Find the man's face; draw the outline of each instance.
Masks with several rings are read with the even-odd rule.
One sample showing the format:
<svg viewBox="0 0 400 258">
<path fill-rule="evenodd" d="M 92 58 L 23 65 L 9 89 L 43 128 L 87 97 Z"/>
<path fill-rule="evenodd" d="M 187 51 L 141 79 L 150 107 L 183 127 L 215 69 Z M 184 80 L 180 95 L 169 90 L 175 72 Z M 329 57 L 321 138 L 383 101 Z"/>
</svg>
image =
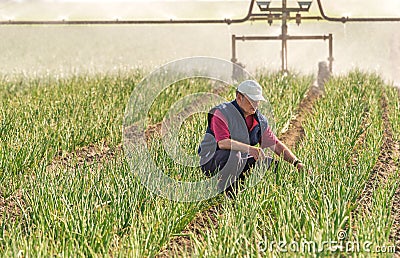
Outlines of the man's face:
<svg viewBox="0 0 400 258">
<path fill-rule="evenodd" d="M 238 92 L 237 98 L 237 102 L 239 106 L 242 110 L 245 116 L 251 115 L 255 113 L 257 109 L 260 102 L 261 101 L 254 101 L 249 98 L 243 94 L 239 93 Z"/>
</svg>

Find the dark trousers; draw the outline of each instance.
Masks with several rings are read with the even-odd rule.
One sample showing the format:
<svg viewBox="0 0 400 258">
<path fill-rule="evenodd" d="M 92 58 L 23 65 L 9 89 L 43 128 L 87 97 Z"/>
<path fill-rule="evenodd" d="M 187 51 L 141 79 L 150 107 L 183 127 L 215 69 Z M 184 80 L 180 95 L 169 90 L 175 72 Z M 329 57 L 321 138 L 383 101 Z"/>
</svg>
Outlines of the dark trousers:
<svg viewBox="0 0 400 258">
<path fill-rule="evenodd" d="M 218 190 L 222 192 L 225 188 L 225 192 L 230 193 L 235 192 L 237 189 L 239 184 L 244 180 L 246 176 L 246 172 L 256 164 L 256 160 L 252 157 L 244 159 L 240 157 L 240 152 L 236 151 L 226 150 L 220 150 L 222 149 L 216 151 L 213 157 L 210 161 L 205 164 L 201 166 L 202 171 L 207 177 L 211 177 L 216 175 L 220 171 L 221 171 L 218 183 Z M 240 170 L 241 166 L 243 168 Z"/>
</svg>

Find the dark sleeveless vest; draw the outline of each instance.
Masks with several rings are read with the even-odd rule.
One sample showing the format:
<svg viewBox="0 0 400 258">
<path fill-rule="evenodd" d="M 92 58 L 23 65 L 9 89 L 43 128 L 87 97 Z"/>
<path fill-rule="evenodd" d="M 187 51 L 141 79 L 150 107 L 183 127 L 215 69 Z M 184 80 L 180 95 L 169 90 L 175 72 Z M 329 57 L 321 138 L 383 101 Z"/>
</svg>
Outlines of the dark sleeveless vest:
<svg viewBox="0 0 400 258">
<path fill-rule="evenodd" d="M 255 145 L 261 142 L 261 138 L 265 131 L 268 127 L 268 123 L 266 118 L 257 109 L 255 113 L 255 118 L 258 123 L 250 132 L 246 125 L 245 118 L 243 113 L 235 99 L 234 101 L 226 103 L 221 104 L 217 106 L 210 110 L 208 114 L 208 125 L 205 136 L 200 144 L 198 151 L 200 158 L 200 165 L 205 165 L 214 155 L 215 151 L 219 149 L 218 145 L 216 141 L 214 133 L 210 128 L 211 124 L 211 120 L 216 110 L 218 110 L 222 113 L 226 120 L 230 134 L 230 138 L 237 141 L 254 146 Z"/>
</svg>

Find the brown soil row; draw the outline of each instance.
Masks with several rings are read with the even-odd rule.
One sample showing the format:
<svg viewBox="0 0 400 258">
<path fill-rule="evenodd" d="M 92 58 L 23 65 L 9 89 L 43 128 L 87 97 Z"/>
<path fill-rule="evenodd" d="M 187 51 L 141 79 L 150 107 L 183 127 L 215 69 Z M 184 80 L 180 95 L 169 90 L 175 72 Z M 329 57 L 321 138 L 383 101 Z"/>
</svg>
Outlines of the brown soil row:
<svg viewBox="0 0 400 258">
<path fill-rule="evenodd" d="M 217 218 L 220 211 L 218 207 L 215 206 L 210 209 L 204 211 L 198 214 L 188 225 L 184 231 L 178 236 L 173 238 L 168 245 L 159 255 L 159 257 L 168 257 L 179 256 L 179 254 L 191 253 L 194 248 L 193 237 L 194 236 L 198 239 L 203 239 L 202 235 L 208 232 L 210 225 L 216 229 L 218 226 Z M 302 125 L 308 114 L 312 113 L 314 103 L 323 95 L 323 91 L 318 88 L 319 87 L 312 86 L 305 95 L 305 96 L 300 103 L 295 118 L 291 120 L 287 131 L 282 134 L 280 138 L 289 148 L 292 148 L 303 139 L 305 134 Z"/>
<path fill-rule="evenodd" d="M 146 140 L 151 139 L 156 133 L 162 136 L 166 134 L 165 129 L 166 131 L 173 122 L 166 120 L 165 121 L 154 124 L 148 126 L 145 132 L 145 136 Z M 208 95 L 203 98 L 198 103 L 193 103 L 176 116 L 182 116 L 187 117 L 191 114 L 197 113 L 197 110 L 204 110 L 205 106 L 212 100 L 213 96 Z M 138 138 L 142 137 L 139 130 L 138 131 L 135 125 L 131 125 L 124 128 L 124 132 L 125 140 L 132 142 L 135 142 Z M 220 82 L 214 82 L 212 94 L 215 96 L 221 94 L 227 90 L 224 84 Z M 164 128 L 162 127 L 164 122 Z"/>
<path fill-rule="evenodd" d="M 400 187 L 398 187 L 393 197 L 393 202 L 392 207 L 391 214 L 393 221 L 393 223 L 390 234 L 390 240 L 395 244 L 396 248 L 396 257 L 400 257 Z M 397 142 L 397 150 L 400 152 L 399 142 L 398 144 Z M 400 165 L 398 161 L 397 166 L 398 167 L 400 167 Z"/>
<path fill-rule="evenodd" d="M 362 120 L 361 126 L 363 131 L 356 141 L 353 147 L 352 152 L 351 158 L 346 165 L 348 167 L 351 169 L 351 166 L 355 164 L 357 164 L 359 151 L 362 147 L 366 137 L 367 129 L 368 124 L 369 126 L 369 121 L 370 115 L 369 110 L 366 109 L 362 115 L 363 119 Z"/>
<path fill-rule="evenodd" d="M 116 147 L 112 148 L 104 141 L 96 144 L 90 144 L 78 149 L 73 152 L 68 153 L 64 153 L 60 152 L 47 167 L 47 171 L 51 171 L 58 167 L 74 167 L 78 166 L 85 165 L 89 166 L 95 163 L 101 163 L 112 158 L 123 151 L 123 145 L 121 144 L 117 145 Z M 162 122 L 160 122 L 149 126 L 145 132 L 145 138 L 148 139 L 152 138 L 156 134 L 160 134 L 162 127 Z M 125 134 L 129 137 L 140 137 L 140 136 L 134 126 L 129 127 L 131 128 L 125 128 Z M 223 92 L 226 88 L 218 83 L 214 85 L 215 90 L 213 92 L 214 94 L 218 94 Z M 203 103 L 197 103 L 197 105 L 189 108 L 182 113 L 186 114 L 191 112 L 196 109 L 197 106 Z M 203 102 L 209 101 L 209 98 L 205 98 Z M 168 120 L 164 123 L 168 124 Z"/>
<path fill-rule="evenodd" d="M 318 87 L 312 86 L 308 91 L 305 96 L 300 103 L 298 109 L 297 114 L 291 121 L 289 125 L 288 130 L 283 133 L 279 138 L 284 143 L 291 149 L 293 149 L 297 143 L 301 142 L 305 135 L 304 129 L 302 125 L 306 118 L 308 114 L 312 113 L 313 107 L 315 102 L 323 95 L 323 91 Z"/>
<path fill-rule="evenodd" d="M 69 168 L 86 165 L 87 166 L 93 165 L 95 163 L 100 163 L 110 159 L 122 152 L 122 145 L 120 144 L 114 148 L 111 148 L 106 142 L 102 142 L 99 144 L 90 144 L 78 149 L 73 152 L 64 154 L 60 153 L 53 160 L 47 167 L 47 171 L 53 171 L 55 168 L 60 167 Z"/>
<path fill-rule="evenodd" d="M 193 253 L 193 251 L 195 248 L 193 241 L 194 235 L 198 239 L 204 240 L 203 235 L 207 235 L 210 230 L 217 230 L 218 226 L 218 217 L 221 212 L 221 206 L 217 205 L 196 214 L 195 218 L 189 223 L 183 231 L 179 233 L 179 235 L 173 237 L 167 246 L 156 256 L 160 258 L 169 257 L 178 257 L 183 254 Z"/>
<path fill-rule="evenodd" d="M 11 222 L 15 221 L 17 217 L 20 217 L 22 210 L 21 208 L 25 205 L 24 201 L 22 197 L 22 193 L 21 191 L 17 191 L 16 193 L 10 196 L 5 198 L 3 193 L 0 192 L 0 220 L 1 222 L 4 218 Z"/>
<path fill-rule="evenodd" d="M 386 98 L 382 97 L 381 102 L 381 106 L 383 111 L 382 118 L 384 126 L 383 137 L 383 143 L 381 147 L 381 150 L 376 163 L 372 170 L 370 177 L 362 193 L 361 194 L 358 202 L 363 211 L 368 213 L 370 212 L 371 200 L 373 193 L 377 186 L 386 183 L 388 176 L 391 171 L 392 165 L 391 155 L 389 154 L 393 148 L 392 132 L 390 128 L 390 123 L 388 118 L 387 103 Z M 358 161 L 356 157 L 354 161 Z"/>
<path fill-rule="evenodd" d="M 112 148 L 104 141 L 96 144 L 90 144 L 78 149 L 73 152 L 68 153 L 64 153 L 60 152 L 53 160 L 49 165 L 47 169 L 51 171 L 53 169 L 58 166 L 69 167 L 74 167 L 85 164 L 86 165 L 91 165 L 95 163 L 100 163 L 109 159 L 110 159 L 123 151 L 123 145 L 121 144 L 117 145 L 116 147 Z M 151 138 L 156 134 L 160 134 L 162 127 L 162 122 L 160 122 L 149 126 L 145 132 L 145 137 L 147 140 Z M 212 93 L 217 95 L 226 91 L 226 87 L 221 82 L 215 82 L 214 86 L 213 84 L 214 89 Z M 203 101 L 198 103 L 188 108 L 181 113 L 183 114 L 187 114 L 195 110 L 199 106 L 205 103 L 211 99 L 206 97 Z M 136 131 L 133 125 L 131 128 L 124 128 L 127 135 L 131 137 L 139 137 L 137 130 Z M 167 120 L 165 124 L 169 124 Z"/>
<path fill-rule="evenodd" d="M 351 155 L 345 166 L 350 172 L 354 166 L 358 164 L 359 154 L 360 148 L 361 150 L 365 141 L 367 131 L 367 127 L 369 123 L 370 114 L 368 109 L 365 109 L 362 115 L 363 120 L 362 118 L 361 128 L 363 132 L 358 138 L 355 143 L 353 147 Z M 367 209 L 367 199 L 372 195 L 366 195 L 364 192 L 368 189 L 364 187 L 363 193 L 358 197 L 357 202 L 360 206 L 352 212 L 352 217 L 355 217 L 362 213 L 362 209 Z"/>
<path fill-rule="evenodd" d="M 400 187 L 398 187 L 395 192 L 393 199 L 391 214 L 391 215 L 393 219 L 393 225 L 391 231 L 390 237 L 391 241 L 395 243 L 396 249 L 396 257 L 400 257 Z M 391 162 L 392 160 L 393 169 L 395 170 L 397 166 L 397 171 L 399 171 L 400 165 L 400 141 L 393 141 L 392 139 L 392 147 L 393 153 L 388 153 L 389 156 L 391 154 L 392 157 Z M 398 96 L 400 102 L 400 86 L 398 89 Z M 396 160 L 397 157 L 397 164 L 393 164 Z"/>
<path fill-rule="evenodd" d="M 399 143 L 394 141 L 388 114 L 387 104 L 388 105 L 386 97 L 382 97 L 381 101 L 382 113 L 382 118 L 384 127 L 383 136 L 383 143 L 376 163 L 367 182 L 365 187 L 358 200 L 359 208 L 354 212 L 357 214 L 362 214 L 362 216 L 369 216 L 371 213 L 372 198 L 375 190 L 378 186 L 386 184 L 389 176 L 398 170 L 399 165 L 395 160 L 400 157 L 400 152 Z M 392 215 L 394 220 L 394 223 L 391 234 L 391 240 L 396 243 L 396 252 L 400 252 L 400 190 L 398 189 L 394 198 L 394 203 L 392 211 Z M 356 156 L 354 161 L 357 161 Z M 397 205 L 395 204 L 397 199 Z"/>
</svg>

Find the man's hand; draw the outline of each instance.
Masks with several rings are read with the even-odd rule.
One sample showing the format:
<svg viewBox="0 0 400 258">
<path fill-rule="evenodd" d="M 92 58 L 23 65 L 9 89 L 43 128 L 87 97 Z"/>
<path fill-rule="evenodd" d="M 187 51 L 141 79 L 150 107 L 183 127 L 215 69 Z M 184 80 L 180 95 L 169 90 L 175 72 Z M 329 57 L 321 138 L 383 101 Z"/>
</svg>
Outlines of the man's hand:
<svg viewBox="0 0 400 258">
<path fill-rule="evenodd" d="M 261 159 L 261 160 L 265 160 L 266 156 L 264 152 L 261 148 L 248 145 L 234 140 L 229 139 L 225 139 L 218 142 L 218 145 L 220 149 L 229 149 L 247 153 L 251 156 L 256 160 Z"/>
<path fill-rule="evenodd" d="M 260 148 L 251 146 L 249 149 L 249 155 L 253 157 L 256 161 L 259 159 L 264 160 L 266 157 L 264 151 Z"/>
<path fill-rule="evenodd" d="M 304 169 L 304 164 L 300 162 L 301 163 L 298 163 L 296 167 L 298 171 L 300 171 Z"/>
<path fill-rule="evenodd" d="M 312 170 L 310 169 L 306 170 L 306 169 L 304 164 L 300 162 L 301 163 L 298 163 L 296 167 L 299 172 L 303 171 L 307 171 L 308 175 L 312 175 Z"/>
</svg>

